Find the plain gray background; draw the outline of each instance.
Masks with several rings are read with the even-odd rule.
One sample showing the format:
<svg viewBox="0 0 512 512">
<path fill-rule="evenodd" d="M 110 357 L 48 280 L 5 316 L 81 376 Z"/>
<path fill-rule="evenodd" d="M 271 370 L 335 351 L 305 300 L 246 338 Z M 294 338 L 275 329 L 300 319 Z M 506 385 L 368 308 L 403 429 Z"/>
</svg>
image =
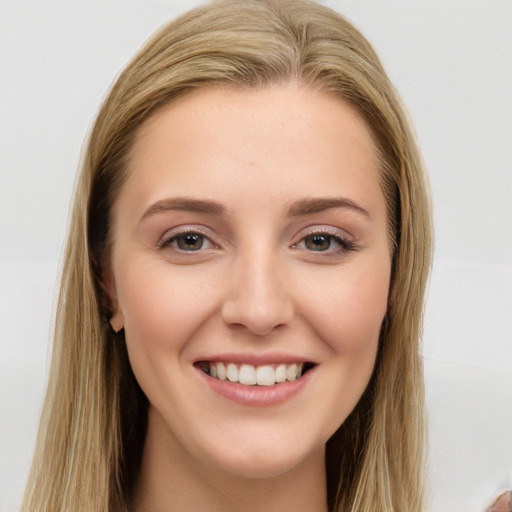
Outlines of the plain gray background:
<svg viewBox="0 0 512 512">
<path fill-rule="evenodd" d="M 376 48 L 411 115 L 432 183 L 437 237 L 437 248 L 425 320 L 424 353 L 431 436 L 431 512 L 482 511 L 496 492 L 512 483 L 512 0 L 334 0 L 321 2 L 340 11 L 360 28 Z M 17 511 L 29 466 L 47 374 L 49 339 L 70 196 L 83 140 L 111 82 L 141 44 L 161 24 L 199 2 L 106 0 L 28 1 L 0 1 L 0 512 Z"/>
</svg>

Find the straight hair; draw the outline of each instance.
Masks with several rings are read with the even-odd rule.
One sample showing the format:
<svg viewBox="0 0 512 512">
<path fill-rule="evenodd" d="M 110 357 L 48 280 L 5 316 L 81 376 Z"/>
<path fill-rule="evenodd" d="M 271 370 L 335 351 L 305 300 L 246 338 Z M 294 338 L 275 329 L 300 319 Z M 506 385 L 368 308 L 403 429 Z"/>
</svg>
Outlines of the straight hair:
<svg viewBox="0 0 512 512">
<path fill-rule="evenodd" d="M 115 82 L 98 115 L 87 144 L 75 192 L 60 287 L 50 373 L 33 462 L 21 511 L 26 512 L 126 512 L 130 493 L 138 472 L 146 431 L 148 402 L 138 385 L 129 366 L 123 334 L 113 333 L 108 322 L 110 306 L 102 279 L 102 270 L 110 248 L 111 209 L 126 178 L 127 160 L 139 127 L 158 109 L 204 87 L 258 88 L 295 81 L 307 88 L 326 91 L 351 104 L 370 129 L 379 159 L 381 186 L 386 201 L 389 235 L 392 247 L 392 271 L 388 308 L 381 330 L 377 359 L 371 380 L 355 409 L 326 444 L 327 495 L 330 512 L 420 512 L 424 510 L 425 446 L 424 387 L 420 343 L 425 287 L 431 263 L 432 235 L 428 185 L 415 140 L 401 102 L 372 47 L 356 28 L 334 11 L 308 0 L 221 0 L 193 10 L 162 28 L 148 41 Z"/>
</svg>

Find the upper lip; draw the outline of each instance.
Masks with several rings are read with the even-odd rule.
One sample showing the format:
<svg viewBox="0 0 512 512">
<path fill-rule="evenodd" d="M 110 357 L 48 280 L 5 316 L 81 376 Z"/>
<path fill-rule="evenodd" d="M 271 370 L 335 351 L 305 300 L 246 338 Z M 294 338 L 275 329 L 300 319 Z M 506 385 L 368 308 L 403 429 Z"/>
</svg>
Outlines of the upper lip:
<svg viewBox="0 0 512 512">
<path fill-rule="evenodd" d="M 249 364 L 255 366 L 274 364 L 312 363 L 317 364 L 309 358 L 283 353 L 236 353 L 223 353 L 202 357 L 194 361 L 194 363 L 207 362 L 225 362 L 239 364 Z"/>
</svg>

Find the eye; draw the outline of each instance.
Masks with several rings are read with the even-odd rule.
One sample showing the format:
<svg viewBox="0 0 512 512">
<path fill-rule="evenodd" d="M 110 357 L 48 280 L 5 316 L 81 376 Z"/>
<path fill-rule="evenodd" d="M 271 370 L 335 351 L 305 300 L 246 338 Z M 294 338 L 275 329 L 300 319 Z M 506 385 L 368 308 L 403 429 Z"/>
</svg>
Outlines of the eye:
<svg viewBox="0 0 512 512">
<path fill-rule="evenodd" d="M 188 233 L 176 236 L 171 242 L 175 242 L 177 247 L 182 250 L 189 251 L 195 251 L 200 250 L 203 246 L 205 242 L 205 238 L 201 235 L 196 233 Z"/>
<path fill-rule="evenodd" d="M 336 239 L 335 241 L 333 236 L 324 234 L 313 234 L 315 235 L 310 235 L 304 238 L 304 244 L 307 249 L 314 251 L 326 251 L 330 249 L 332 245 L 337 243 L 339 246 L 339 243 Z"/>
<path fill-rule="evenodd" d="M 338 229 L 334 228 L 330 229 L 326 228 L 325 229 L 313 230 L 308 233 L 300 239 L 297 243 L 292 246 L 295 249 L 301 249 L 310 252 L 323 253 L 335 255 L 339 253 L 341 254 L 348 251 L 352 251 L 356 249 L 356 245 L 349 235 L 342 232 Z"/>
<path fill-rule="evenodd" d="M 214 245 L 210 239 L 204 234 L 194 231 L 184 231 L 178 233 L 172 232 L 165 236 L 158 244 L 160 248 L 170 247 L 177 251 L 192 252 L 196 252 L 214 247 Z"/>
</svg>

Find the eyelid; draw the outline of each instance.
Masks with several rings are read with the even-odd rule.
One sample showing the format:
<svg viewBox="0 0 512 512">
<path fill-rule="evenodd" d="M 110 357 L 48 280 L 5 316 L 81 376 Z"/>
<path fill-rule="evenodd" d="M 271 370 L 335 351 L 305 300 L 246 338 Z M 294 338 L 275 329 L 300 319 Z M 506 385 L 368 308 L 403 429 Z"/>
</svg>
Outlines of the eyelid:
<svg viewBox="0 0 512 512">
<path fill-rule="evenodd" d="M 175 227 L 168 230 L 161 236 L 157 243 L 158 247 L 163 248 L 167 246 L 173 239 L 181 235 L 188 234 L 197 234 L 202 236 L 210 242 L 213 246 L 213 248 L 218 248 L 219 244 L 215 242 L 213 234 L 211 230 L 207 229 L 200 225 L 187 225 L 189 224 Z"/>
<path fill-rule="evenodd" d="M 299 244 L 304 243 L 305 239 L 311 236 L 318 235 L 324 235 L 332 238 L 339 247 L 322 251 L 311 251 L 307 249 L 303 249 L 307 252 L 316 253 L 315 256 L 317 255 L 323 257 L 339 255 L 359 249 L 357 242 L 347 231 L 337 227 L 329 225 L 314 225 L 302 230 L 296 237 L 291 246 L 292 249 L 300 249 Z"/>
<path fill-rule="evenodd" d="M 306 237 L 313 235 L 327 235 L 344 240 L 349 241 L 353 241 L 354 237 L 344 230 L 330 225 L 314 225 L 303 229 L 295 238 L 296 241 L 291 245 L 295 245 Z"/>
</svg>

